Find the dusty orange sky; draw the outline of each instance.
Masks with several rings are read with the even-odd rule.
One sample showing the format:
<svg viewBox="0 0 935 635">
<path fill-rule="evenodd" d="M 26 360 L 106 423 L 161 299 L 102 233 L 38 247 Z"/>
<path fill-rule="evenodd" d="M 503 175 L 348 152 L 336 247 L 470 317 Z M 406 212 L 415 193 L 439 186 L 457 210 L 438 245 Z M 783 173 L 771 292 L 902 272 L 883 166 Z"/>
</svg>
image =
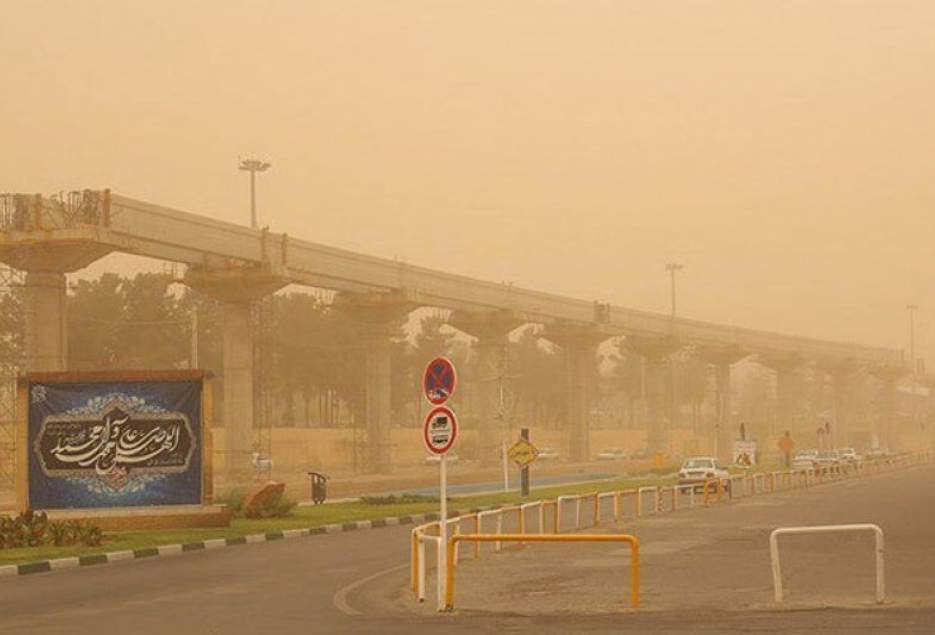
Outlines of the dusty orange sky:
<svg viewBox="0 0 935 635">
<path fill-rule="evenodd" d="M 678 284 L 680 315 L 794 333 L 906 348 L 908 301 L 922 304 L 918 333 L 922 353 L 935 354 L 932 248 L 935 202 L 935 2 L 919 0 L 725 1 L 421 1 L 141 2 L 6 2 L 0 27 L 0 139 L 0 190 L 50 193 L 63 189 L 106 186 L 127 195 L 239 222 L 248 222 L 246 175 L 236 170 L 237 156 L 256 155 L 275 164 L 259 181 L 260 216 L 274 231 L 479 277 L 652 310 L 668 311 L 667 258 L 686 263 Z M 145 266 L 122 258 L 108 258 L 90 270 Z"/>
</svg>

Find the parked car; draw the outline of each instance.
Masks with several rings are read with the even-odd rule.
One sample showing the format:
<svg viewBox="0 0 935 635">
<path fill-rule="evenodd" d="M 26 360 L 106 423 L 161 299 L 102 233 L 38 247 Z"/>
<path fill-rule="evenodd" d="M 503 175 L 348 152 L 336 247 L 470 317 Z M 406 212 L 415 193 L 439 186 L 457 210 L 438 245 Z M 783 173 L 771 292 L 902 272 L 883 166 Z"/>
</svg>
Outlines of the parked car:
<svg viewBox="0 0 935 635">
<path fill-rule="evenodd" d="M 817 450 L 807 449 L 809 450 L 803 450 L 797 453 L 793 458 L 791 465 L 792 468 L 797 469 L 811 469 L 816 467 L 816 458 L 818 454 Z"/>
<path fill-rule="evenodd" d="M 692 457 L 685 460 L 679 470 L 678 475 L 678 481 L 679 485 L 696 485 L 699 491 L 706 481 L 714 479 L 728 479 L 730 475 L 729 471 L 719 463 L 718 459 L 711 457 Z M 729 480 L 726 486 L 728 490 L 730 488 Z"/>
<path fill-rule="evenodd" d="M 610 448 L 605 450 L 604 450 L 597 454 L 597 460 L 620 460 L 628 458 L 626 452 L 620 448 Z"/>
<path fill-rule="evenodd" d="M 434 454 L 426 456 L 424 462 L 429 465 L 440 464 L 440 455 Z M 455 462 L 459 460 L 457 454 L 453 452 L 449 452 L 447 455 L 447 462 L 451 463 Z"/>
<path fill-rule="evenodd" d="M 820 451 L 816 456 L 814 460 L 815 469 L 826 471 L 834 467 L 838 467 L 842 465 L 842 461 L 834 451 Z"/>
<path fill-rule="evenodd" d="M 630 458 L 633 460 L 642 460 L 650 458 L 650 453 L 647 447 L 636 451 L 631 454 Z"/>
<path fill-rule="evenodd" d="M 854 448 L 840 448 L 833 451 L 843 463 L 854 466 L 859 465 L 862 461 L 863 457 L 857 453 Z"/>
<path fill-rule="evenodd" d="M 537 460 L 542 461 L 550 461 L 555 460 L 559 458 L 559 452 L 555 449 L 551 447 L 544 447 L 539 449 Z"/>
<path fill-rule="evenodd" d="M 885 458 L 889 456 L 890 452 L 885 448 L 870 448 L 865 454 L 866 458 L 872 460 L 877 460 Z"/>
</svg>

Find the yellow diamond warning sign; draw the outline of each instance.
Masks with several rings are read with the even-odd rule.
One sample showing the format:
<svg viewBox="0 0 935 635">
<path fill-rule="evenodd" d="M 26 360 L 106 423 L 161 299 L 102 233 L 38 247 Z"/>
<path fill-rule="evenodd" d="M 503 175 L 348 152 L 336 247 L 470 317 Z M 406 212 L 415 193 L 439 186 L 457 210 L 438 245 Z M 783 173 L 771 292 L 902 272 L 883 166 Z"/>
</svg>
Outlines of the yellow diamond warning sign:
<svg viewBox="0 0 935 635">
<path fill-rule="evenodd" d="M 528 441 L 524 439 L 521 439 L 508 449 L 507 456 L 521 467 L 529 464 L 536 460 L 539 453 L 538 449 Z"/>
</svg>

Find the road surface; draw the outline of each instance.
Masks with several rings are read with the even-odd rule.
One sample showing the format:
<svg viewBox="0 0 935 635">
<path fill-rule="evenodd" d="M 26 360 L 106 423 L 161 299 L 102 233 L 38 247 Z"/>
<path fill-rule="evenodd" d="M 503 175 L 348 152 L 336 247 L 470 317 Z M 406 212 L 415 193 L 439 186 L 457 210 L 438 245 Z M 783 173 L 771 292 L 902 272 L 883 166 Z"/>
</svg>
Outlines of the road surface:
<svg viewBox="0 0 935 635">
<path fill-rule="evenodd" d="M 483 575 L 484 560 L 459 568 L 459 612 L 449 616 L 417 611 L 403 590 L 408 574 L 408 526 L 336 534 L 121 563 L 0 580 L 0 634 L 50 634 L 149 633 L 193 634 L 486 632 L 496 630 L 515 632 L 601 632 L 623 630 L 669 632 L 749 630 L 783 632 L 805 631 L 930 632 L 935 616 L 935 550 L 931 544 L 935 519 L 935 467 L 927 466 L 902 472 L 795 493 L 766 496 L 738 502 L 715 509 L 686 511 L 638 523 L 635 531 L 644 538 L 646 591 L 643 610 L 626 614 L 601 609 L 584 616 L 560 594 L 548 599 L 549 615 L 541 615 L 542 600 L 531 597 L 506 612 L 494 603 L 476 603 L 477 589 L 471 590 L 471 576 Z M 767 545 L 758 539 L 770 526 L 858 521 L 879 523 L 886 530 L 890 587 L 897 600 L 893 607 L 776 611 L 763 599 L 765 571 L 759 571 Z M 683 604 L 665 586 L 676 575 L 716 581 L 714 587 L 751 594 L 749 603 L 698 604 L 700 596 Z M 685 533 L 684 548 L 652 551 L 652 534 L 664 541 Z M 692 547 L 691 538 L 702 527 L 716 527 L 717 538 Z M 496 559 L 499 567 L 515 555 L 519 575 L 524 554 L 506 554 Z M 509 584 L 518 589 L 528 582 L 518 577 Z M 622 593 L 620 582 L 606 596 Z M 851 566 L 844 557 L 841 570 L 847 572 Z"/>
</svg>

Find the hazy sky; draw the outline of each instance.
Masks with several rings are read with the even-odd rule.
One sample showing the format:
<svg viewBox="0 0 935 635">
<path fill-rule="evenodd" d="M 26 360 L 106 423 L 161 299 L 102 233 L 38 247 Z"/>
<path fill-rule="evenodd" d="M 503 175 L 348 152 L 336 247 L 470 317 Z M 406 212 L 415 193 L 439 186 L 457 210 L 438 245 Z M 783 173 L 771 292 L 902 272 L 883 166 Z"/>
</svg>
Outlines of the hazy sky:
<svg viewBox="0 0 935 635">
<path fill-rule="evenodd" d="M 906 348 L 906 302 L 921 303 L 919 336 L 930 359 L 935 359 L 932 247 L 935 204 L 935 5 L 931 0 L 483 1 L 350 0 L 314 1 L 6 1 L 0 26 L 0 191 L 47 192 L 103 186 L 130 196 L 238 222 L 248 221 L 247 176 L 236 170 L 237 156 L 256 155 L 275 164 L 260 180 L 261 215 L 274 231 L 484 278 L 652 310 L 668 311 L 667 258 L 686 263 L 678 284 L 681 315 L 794 333 Z M 111 258 L 94 267 L 95 272 L 127 262 Z"/>
</svg>

